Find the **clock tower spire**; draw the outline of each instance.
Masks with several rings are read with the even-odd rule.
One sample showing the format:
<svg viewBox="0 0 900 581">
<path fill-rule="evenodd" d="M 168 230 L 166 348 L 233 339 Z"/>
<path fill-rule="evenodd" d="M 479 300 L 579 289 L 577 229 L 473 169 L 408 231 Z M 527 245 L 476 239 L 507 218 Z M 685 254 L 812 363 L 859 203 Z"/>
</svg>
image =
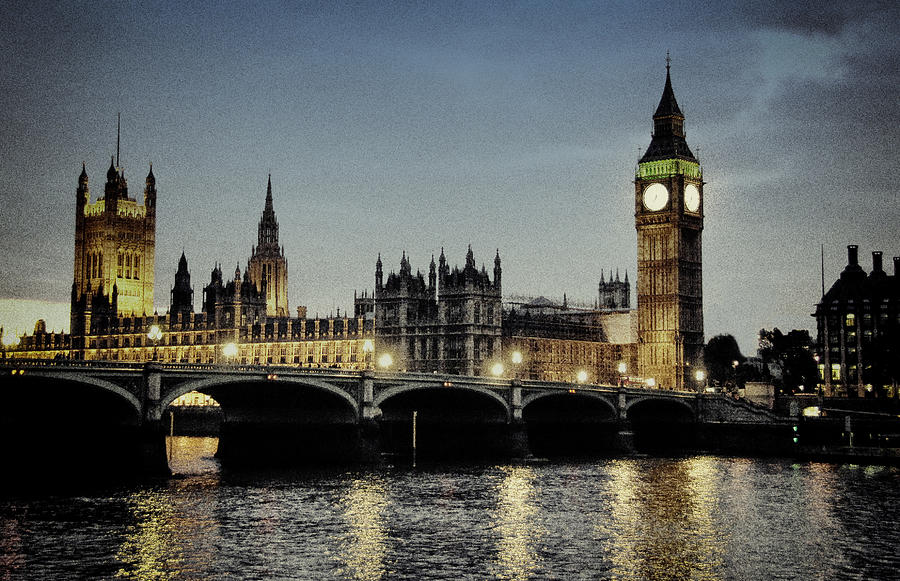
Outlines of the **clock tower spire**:
<svg viewBox="0 0 900 581">
<path fill-rule="evenodd" d="M 653 116 L 654 129 L 649 147 L 639 161 L 635 178 L 635 222 L 637 233 L 638 268 L 637 286 L 638 334 L 638 364 L 640 374 L 647 379 L 652 378 L 657 386 L 664 389 L 695 390 L 694 372 L 701 366 L 704 341 L 702 302 L 702 268 L 701 235 L 703 227 L 703 183 L 701 166 L 685 140 L 684 119 L 672 89 L 668 57 L 663 95 Z"/>
</svg>

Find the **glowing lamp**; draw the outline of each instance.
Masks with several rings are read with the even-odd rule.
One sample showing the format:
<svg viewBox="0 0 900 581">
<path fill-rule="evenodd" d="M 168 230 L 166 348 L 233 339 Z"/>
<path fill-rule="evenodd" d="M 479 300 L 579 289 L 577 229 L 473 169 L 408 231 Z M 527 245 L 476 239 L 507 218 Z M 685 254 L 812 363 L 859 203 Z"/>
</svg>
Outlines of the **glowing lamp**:
<svg viewBox="0 0 900 581">
<path fill-rule="evenodd" d="M 378 365 L 383 368 L 387 368 L 393 365 L 393 357 L 388 353 L 384 353 L 378 357 Z"/>
<path fill-rule="evenodd" d="M 498 362 L 493 365 L 491 369 L 491 373 L 495 376 L 499 377 L 499 376 L 503 375 L 504 371 L 504 369 L 503 364 Z"/>
<path fill-rule="evenodd" d="M 523 360 L 523 356 L 521 352 L 519 351 L 514 351 L 511 355 L 511 360 L 513 364 L 521 364 Z"/>
<path fill-rule="evenodd" d="M 236 357 L 238 353 L 238 346 L 232 342 L 227 344 L 223 348 L 223 354 L 230 359 Z"/>
<path fill-rule="evenodd" d="M 157 325 L 152 325 L 149 330 L 147 335 L 150 340 L 155 342 L 159 341 L 162 337 L 162 333 L 160 327 Z"/>
<path fill-rule="evenodd" d="M 587 381 L 588 377 L 588 373 L 584 370 L 579 370 L 577 374 L 577 381 L 580 383 L 584 383 Z"/>
</svg>

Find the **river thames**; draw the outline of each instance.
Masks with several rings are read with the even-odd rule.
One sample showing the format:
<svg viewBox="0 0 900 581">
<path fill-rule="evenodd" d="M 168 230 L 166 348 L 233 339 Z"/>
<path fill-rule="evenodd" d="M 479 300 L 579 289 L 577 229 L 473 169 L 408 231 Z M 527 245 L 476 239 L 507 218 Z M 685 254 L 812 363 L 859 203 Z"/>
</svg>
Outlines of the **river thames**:
<svg viewBox="0 0 900 581">
<path fill-rule="evenodd" d="M 896 579 L 900 568 L 900 468 L 865 466 L 708 456 L 604 459 L 546 463 L 412 466 L 400 463 L 377 468 L 225 473 L 212 457 L 216 439 L 175 437 L 170 444 L 174 477 L 87 491 L 8 495 L 0 497 L 0 579 L 124 578 L 133 579 Z"/>
</svg>

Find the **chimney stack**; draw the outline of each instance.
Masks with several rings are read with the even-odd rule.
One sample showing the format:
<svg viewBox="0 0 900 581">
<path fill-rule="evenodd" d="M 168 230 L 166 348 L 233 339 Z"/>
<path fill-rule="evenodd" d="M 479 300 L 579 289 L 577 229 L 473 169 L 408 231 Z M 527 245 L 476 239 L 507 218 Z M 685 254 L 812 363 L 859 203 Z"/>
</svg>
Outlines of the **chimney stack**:
<svg viewBox="0 0 900 581">
<path fill-rule="evenodd" d="M 858 266 L 858 245 L 847 245 L 848 255 L 848 266 Z"/>
<path fill-rule="evenodd" d="M 883 271 L 882 251 L 872 251 L 873 274 Z"/>
</svg>

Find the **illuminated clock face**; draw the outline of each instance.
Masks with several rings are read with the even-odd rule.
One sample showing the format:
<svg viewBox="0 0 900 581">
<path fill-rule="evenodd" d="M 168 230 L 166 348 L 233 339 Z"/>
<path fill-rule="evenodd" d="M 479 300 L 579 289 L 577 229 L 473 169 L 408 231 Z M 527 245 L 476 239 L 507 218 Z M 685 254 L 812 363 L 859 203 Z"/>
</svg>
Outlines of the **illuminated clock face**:
<svg viewBox="0 0 900 581">
<path fill-rule="evenodd" d="M 697 212 L 700 205 L 700 192 L 696 185 L 692 184 L 688 184 L 685 188 L 684 193 L 684 201 L 686 209 L 691 212 Z"/>
<path fill-rule="evenodd" d="M 644 206 L 651 211 L 655 211 L 660 210 L 666 206 L 669 198 L 669 193 L 667 188 L 661 183 L 653 183 L 644 190 L 643 197 Z"/>
</svg>

